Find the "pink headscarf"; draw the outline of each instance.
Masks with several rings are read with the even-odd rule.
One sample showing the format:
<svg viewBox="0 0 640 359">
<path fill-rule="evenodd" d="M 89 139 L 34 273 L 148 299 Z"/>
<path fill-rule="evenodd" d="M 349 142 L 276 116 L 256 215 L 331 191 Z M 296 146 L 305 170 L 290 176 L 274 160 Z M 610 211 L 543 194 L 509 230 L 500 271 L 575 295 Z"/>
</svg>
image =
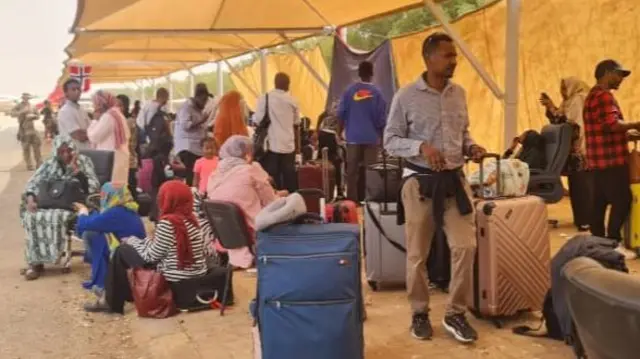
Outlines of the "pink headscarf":
<svg viewBox="0 0 640 359">
<path fill-rule="evenodd" d="M 95 114 L 95 118 L 99 119 L 102 114 L 107 113 L 115 120 L 114 125 L 114 132 L 116 149 L 126 144 L 125 126 L 126 120 L 119 109 L 116 97 L 110 93 L 99 89 L 92 97 Z"/>
</svg>

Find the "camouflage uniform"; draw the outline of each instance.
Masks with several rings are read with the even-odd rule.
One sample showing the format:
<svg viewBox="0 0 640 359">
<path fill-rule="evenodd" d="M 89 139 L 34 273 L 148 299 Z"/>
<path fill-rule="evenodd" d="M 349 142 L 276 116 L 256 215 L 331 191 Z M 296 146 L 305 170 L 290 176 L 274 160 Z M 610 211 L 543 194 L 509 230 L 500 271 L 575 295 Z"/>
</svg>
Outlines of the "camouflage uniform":
<svg viewBox="0 0 640 359">
<path fill-rule="evenodd" d="M 41 141 L 34 126 L 34 121 L 38 119 L 38 113 L 36 109 L 31 106 L 28 102 L 22 102 L 12 109 L 12 116 L 18 119 L 19 126 L 17 138 L 22 146 L 24 162 L 29 170 L 33 170 L 33 164 L 31 158 L 31 151 L 33 151 L 33 155 L 36 163 L 36 167 L 40 166 L 42 162 L 41 153 Z"/>
</svg>

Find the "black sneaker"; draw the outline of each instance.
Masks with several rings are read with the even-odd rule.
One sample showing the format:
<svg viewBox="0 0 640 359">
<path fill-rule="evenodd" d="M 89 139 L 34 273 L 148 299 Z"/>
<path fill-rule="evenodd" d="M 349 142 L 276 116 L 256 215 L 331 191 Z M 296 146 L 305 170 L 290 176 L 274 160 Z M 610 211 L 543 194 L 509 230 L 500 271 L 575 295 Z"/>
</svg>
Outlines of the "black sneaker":
<svg viewBox="0 0 640 359">
<path fill-rule="evenodd" d="M 463 314 L 457 314 L 446 316 L 443 320 L 443 325 L 447 331 L 455 337 L 455 339 L 463 343 L 472 343 L 478 339 L 478 335 L 476 331 L 471 327 L 466 318 Z"/>
<path fill-rule="evenodd" d="M 420 340 L 427 340 L 431 339 L 433 334 L 433 330 L 427 313 L 415 313 L 412 318 L 412 322 L 410 330 L 413 337 Z"/>
</svg>

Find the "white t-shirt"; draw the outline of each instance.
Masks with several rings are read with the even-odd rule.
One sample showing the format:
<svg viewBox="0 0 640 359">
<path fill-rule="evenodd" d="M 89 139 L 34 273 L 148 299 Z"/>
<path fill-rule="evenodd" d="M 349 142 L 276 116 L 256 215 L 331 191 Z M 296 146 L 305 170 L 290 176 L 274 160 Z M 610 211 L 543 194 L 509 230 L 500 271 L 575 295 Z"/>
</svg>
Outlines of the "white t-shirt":
<svg viewBox="0 0 640 359">
<path fill-rule="evenodd" d="M 297 102 L 289 93 L 278 89 L 274 89 L 268 93 L 268 98 L 269 112 L 271 123 L 268 130 L 268 134 L 267 138 L 269 151 L 284 154 L 293 153 L 295 150 L 295 140 L 294 125 L 299 125 L 301 121 L 299 109 Z M 258 102 L 254 119 L 257 125 L 263 120 L 266 110 L 266 96 L 261 96 Z"/>
<path fill-rule="evenodd" d="M 69 135 L 78 130 L 87 130 L 90 124 L 90 120 L 88 115 L 84 109 L 78 104 L 67 100 L 63 106 L 59 111 L 57 117 L 58 127 L 60 134 Z M 75 143 L 79 150 L 91 148 L 89 142 L 84 142 L 84 143 L 74 140 Z"/>
</svg>

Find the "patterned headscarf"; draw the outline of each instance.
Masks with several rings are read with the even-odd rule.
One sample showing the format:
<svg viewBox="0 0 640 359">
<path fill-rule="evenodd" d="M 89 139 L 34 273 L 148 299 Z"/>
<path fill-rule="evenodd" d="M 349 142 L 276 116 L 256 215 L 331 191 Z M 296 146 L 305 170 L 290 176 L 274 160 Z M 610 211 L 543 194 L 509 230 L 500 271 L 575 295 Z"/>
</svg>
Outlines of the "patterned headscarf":
<svg viewBox="0 0 640 359">
<path fill-rule="evenodd" d="M 114 127 L 115 145 L 116 149 L 127 143 L 125 130 L 126 120 L 120 110 L 116 97 L 110 93 L 99 89 L 92 97 L 95 112 L 95 116 L 99 121 L 102 114 L 108 113 L 114 120 Z"/>
<path fill-rule="evenodd" d="M 103 212 L 114 207 L 121 206 L 126 208 L 136 213 L 137 213 L 139 207 L 129 190 L 127 185 L 115 184 L 108 182 L 101 187 L 100 200 L 101 209 Z"/>
</svg>

